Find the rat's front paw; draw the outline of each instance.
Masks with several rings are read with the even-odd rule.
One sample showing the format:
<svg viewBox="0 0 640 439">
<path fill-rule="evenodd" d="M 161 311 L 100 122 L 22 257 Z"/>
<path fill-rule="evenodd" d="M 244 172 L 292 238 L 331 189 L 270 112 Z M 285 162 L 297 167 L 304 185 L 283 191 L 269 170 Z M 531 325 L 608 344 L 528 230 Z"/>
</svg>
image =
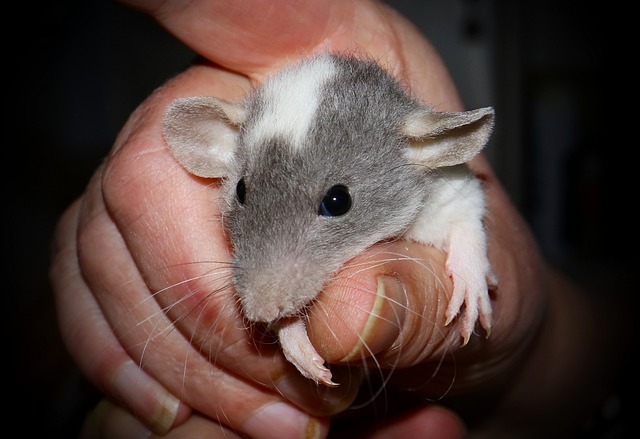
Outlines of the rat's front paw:
<svg viewBox="0 0 640 439">
<path fill-rule="evenodd" d="M 330 387 L 335 387 L 339 385 L 331 380 L 332 375 L 329 369 L 324 365 L 325 361 L 317 352 L 309 340 L 305 324 L 301 318 L 288 319 L 288 320 L 279 324 L 278 331 L 278 335 L 281 347 L 286 358 L 290 362 L 295 366 L 303 376 Z"/>
</svg>

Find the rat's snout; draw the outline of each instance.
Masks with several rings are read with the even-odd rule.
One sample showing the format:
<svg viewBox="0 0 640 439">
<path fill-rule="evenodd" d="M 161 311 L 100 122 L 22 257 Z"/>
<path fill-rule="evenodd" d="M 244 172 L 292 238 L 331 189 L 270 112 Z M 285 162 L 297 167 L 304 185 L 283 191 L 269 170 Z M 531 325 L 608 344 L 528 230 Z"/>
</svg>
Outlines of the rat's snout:
<svg viewBox="0 0 640 439">
<path fill-rule="evenodd" d="M 303 313 L 304 309 L 320 292 L 323 286 L 326 275 L 319 273 L 315 264 L 302 264 L 290 257 L 286 257 L 278 261 L 262 261 L 257 265 L 249 266 L 245 263 L 238 264 L 241 268 L 234 273 L 234 278 L 236 289 L 244 315 L 249 320 L 255 322 L 271 323 L 283 318 Z"/>
</svg>

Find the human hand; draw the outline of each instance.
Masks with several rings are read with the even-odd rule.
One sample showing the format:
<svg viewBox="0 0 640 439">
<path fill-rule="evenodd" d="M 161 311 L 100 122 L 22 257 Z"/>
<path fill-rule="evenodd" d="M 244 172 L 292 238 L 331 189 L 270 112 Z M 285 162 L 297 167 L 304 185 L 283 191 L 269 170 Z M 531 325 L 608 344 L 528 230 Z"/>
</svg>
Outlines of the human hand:
<svg viewBox="0 0 640 439">
<path fill-rule="evenodd" d="M 391 378 L 384 384 L 366 380 L 383 391 L 384 402 L 393 407 L 397 398 L 427 401 L 447 396 L 479 398 L 504 392 L 504 377 L 521 374 L 520 363 L 534 351 L 533 341 L 546 310 L 546 271 L 527 229 L 482 157 L 473 161 L 472 168 L 484 181 L 489 205 L 488 233 L 491 262 L 500 282 L 493 301 L 494 323 L 490 339 L 475 337 L 461 349 L 455 321 L 445 327 L 444 308 L 452 289 L 444 273 L 444 256 L 433 249 L 404 242 L 381 244 L 357 259 L 327 288 L 310 314 L 309 334 L 324 357 L 335 364 L 350 358 L 352 367 L 337 370 L 338 389 L 315 388 L 285 362 L 276 347 L 255 346 L 237 310 L 223 269 L 230 259 L 217 216 L 217 186 L 189 175 L 174 161 L 163 141 L 160 128 L 165 107 L 177 97 L 208 94 L 236 100 L 269 72 L 291 59 L 320 49 L 363 51 L 390 64 L 417 96 L 442 111 L 461 110 L 461 104 L 444 66 L 426 40 L 404 19 L 382 4 L 364 1 L 309 2 L 293 6 L 288 2 L 245 2 L 231 8 L 227 2 L 162 3 L 141 1 L 127 3 L 149 14 L 212 63 L 194 66 L 154 93 L 131 117 L 102 167 L 95 174 L 82 198 L 71 207 L 59 225 L 57 255 L 52 272 L 64 338 L 83 372 L 107 394 L 114 396 L 159 434 L 174 425 L 215 420 L 236 431 L 259 437 L 300 435 L 309 427 L 324 435 L 328 426 L 327 416 L 343 411 L 353 400 L 362 380 L 359 370 Z M 382 313 L 390 318 L 369 320 L 380 278 L 388 300 L 381 300 Z M 288 408 L 291 422 L 283 425 L 279 415 L 263 408 Z M 450 413 L 438 412 L 455 434 L 461 427 Z M 396 429 L 409 425 L 406 417 L 392 420 L 387 427 Z M 416 413 L 435 413 L 419 403 L 410 407 Z M 206 416 L 189 417 L 189 407 Z"/>
</svg>

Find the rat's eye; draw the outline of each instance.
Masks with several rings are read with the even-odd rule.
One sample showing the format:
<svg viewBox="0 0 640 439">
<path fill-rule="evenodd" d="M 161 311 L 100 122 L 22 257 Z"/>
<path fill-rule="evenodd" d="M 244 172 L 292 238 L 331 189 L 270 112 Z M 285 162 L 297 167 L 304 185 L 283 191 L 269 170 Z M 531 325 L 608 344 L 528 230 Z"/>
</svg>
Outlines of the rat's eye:
<svg viewBox="0 0 640 439">
<path fill-rule="evenodd" d="M 245 201 L 246 189 L 244 178 L 243 178 L 238 181 L 236 188 L 236 195 L 238 200 L 240 204 L 244 204 Z"/>
<path fill-rule="evenodd" d="M 352 203 L 351 196 L 347 187 L 342 185 L 337 185 L 330 188 L 326 193 L 320 204 L 318 214 L 324 216 L 329 217 L 342 216 L 350 210 Z"/>
</svg>

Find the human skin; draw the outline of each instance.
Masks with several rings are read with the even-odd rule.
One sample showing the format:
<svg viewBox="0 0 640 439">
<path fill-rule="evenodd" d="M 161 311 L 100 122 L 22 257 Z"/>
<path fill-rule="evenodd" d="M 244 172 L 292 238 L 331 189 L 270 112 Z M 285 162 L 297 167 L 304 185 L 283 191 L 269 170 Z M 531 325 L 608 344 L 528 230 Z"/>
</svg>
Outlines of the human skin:
<svg viewBox="0 0 640 439">
<path fill-rule="evenodd" d="M 88 379 L 119 405 L 104 402 L 85 430 L 87 435 L 105 425 L 133 432 L 145 426 L 155 433 L 178 437 L 198 432 L 231 437 L 236 431 L 256 438 L 323 437 L 333 422 L 332 435 L 353 426 L 364 432 L 371 417 L 347 409 L 365 378 L 360 371 L 388 367 L 393 372 L 380 399 L 388 406 L 410 399 L 417 401 L 379 426 L 368 437 L 381 438 L 415 430 L 437 437 L 460 437 L 467 428 L 470 435 L 540 433 L 571 431 L 596 406 L 606 388 L 604 360 L 619 355 L 607 341 L 623 333 L 612 323 L 616 311 L 584 293 L 545 264 L 526 225 L 482 155 L 469 164 L 483 182 L 487 194 L 489 257 L 500 284 L 492 296 L 494 318 L 490 337 L 481 332 L 462 348 L 456 321 L 446 326 L 444 313 L 452 285 L 445 274 L 443 253 L 409 242 L 382 243 L 354 260 L 329 284 L 309 313 L 309 334 L 316 348 L 332 364 L 350 356 L 352 367 L 336 369 L 337 389 L 322 388 L 301 377 L 274 346 L 257 346 L 241 317 L 227 279 L 214 270 L 231 259 L 219 220 L 219 191 L 215 182 L 192 177 L 173 159 L 161 136 L 164 109 L 177 97 L 209 94 L 234 101 L 284 62 L 321 50 L 362 52 L 382 61 L 421 100 L 441 111 L 462 111 L 462 103 L 442 61 L 427 40 L 408 21 L 383 4 L 367 1 L 288 2 L 284 0 L 232 2 L 204 0 L 189 2 L 122 1 L 154 18 L 166 29 L 202 56 L 202 60 L 158 89 L 131 115 L 103 164 L 96 171 L 82 196 L 66 211 L 59 224 L 51 272 L 61 331 L 70 353 Z M 376 319 L 363 331 L 381 284 L 385 289 L 382 312 L 389 319 Z M 478 420 L 469 416 L 481 403 L 485 411 Z M 444 397 L 439 403 L 455 408 L 458 414 L 428 402 Z M 103 430 L 114 437 L 123 437 L 123 431 Z M 588 349 L 574 340 L 592 340 Z M 575 389 L 587 388 L 575 402 Z M 388 260 L 392 253 L 407 257 Z"/>
</svg>

